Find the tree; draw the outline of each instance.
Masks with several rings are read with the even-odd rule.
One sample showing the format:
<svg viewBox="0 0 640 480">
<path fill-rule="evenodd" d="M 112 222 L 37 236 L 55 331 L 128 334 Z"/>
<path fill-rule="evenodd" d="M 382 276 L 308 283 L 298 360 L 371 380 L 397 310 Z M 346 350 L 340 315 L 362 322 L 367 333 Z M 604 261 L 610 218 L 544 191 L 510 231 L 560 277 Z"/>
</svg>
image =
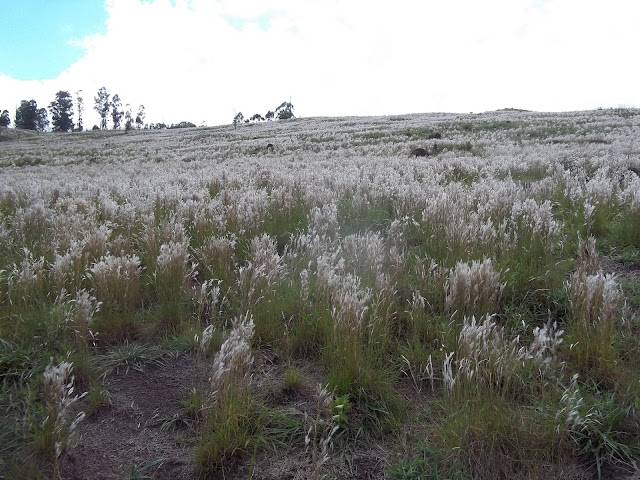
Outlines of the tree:
<svg viewBox="0 0 640 480">
<path fill-rule="evenodd" d="M 182 121 L 177 124 L 173 124 L 167 128 L 170 128 L 168 129 L 188 128 L 193 128 L 197 126 L 193 123 L 188 121 Z"/>
<path fill-rule="evenodd" d="M 237 128 L 237 124 L 243 122 L 244 118 L 243 114 L 240 111 L 234 118 L 233 120 L 234 128 Z"/>
<path fill-rule="evenodd" d="M 113 129 L 115 130 L 120 128 L 121 121 L 123 116 L 124 116 L 124 112 L 120 108 L 122 105 L 118 94 L 115 94 L 112 99 L 111 106 L 112 107 L 111 114 L 113 125 Z"/>
<path fill-rule="evenodd" d="M 73 101 L 68 91 L 58 91 L 54 101 L 50 103 L 49 108 L 52 118 L 53 130 L 59 132 L 67 132 L 73 129 L 74 125 L 73 120 Z"/>
<path fill-rule="evenodd" d="M 79 131 L 83 131 L 82 114 L 83 116 L 84 108 L 84 103 L 83 99 L 80 95 L 81 90 L 75 93 L 77 97 L 76 100 L 78 111 L 78 115 L 77 130 Z"/>
<path fill-rule="evenodd" d="M 125 119 L 125 132 L 127 132 L 131 130 L 133 125 L 133 121 L 131 108 L 129 104 L 127 104 L 125 108 L 125 115 L 124 113 Z"/>
<path fill-rule="evenodd" d="M 5 109 L 0 116 L 0 127 L 7 127 L 9 126 L 11 122 L 9 112 Z"/>
<path fill-rule="evenodd" d="M 44 131 L 49 123 L 48 117 L 46 109 L 42 108 L 38 109 L 36 100 L 25 101 L 27 100 L 22 100 L 20 105 L 16 111 L 15 120 L 15 128 L 22 129 Z"/>
<path fill-rule="evenodd" d="M 104 131 L 107 127 L 107 118 L 111 106 L 110 99 L 110 95 L 107 91 L 105 87 L 101 87 L 97 93 L 97 95 L 94 99 L 95 104 L 94 108 L 97 112 L 101 118 L 101 124 L 100 126 Z"/>
<path fill-rule="evenodd" d="M 274 112 L 272 111 L 268 111 L 265 116 L 265 119 L 269 121 L 272 121 L 274 118 Z"/>
<path fill-rule="evenodd" d="M 259 114 L 257 113 L 250 118 L 250 121 L 254 122 L 258 122 L 263 121 L 266 119 Z"/>
<path fill-rule="evenodd" d="M 135 121 L 137 125 L 137 128 L 140 129 L 143 125 L 146 114 L 144 105 L 140 105 L 139 108 Z"/>
<path fill-rule="evenodd" d="M 282 120 L 289 119 L 294 117 L 293 111 L 294 107 L 290 102 L 284 102 L 276 108 L 275 112 L 277 116 L 277 119 Z"/>
</svg>

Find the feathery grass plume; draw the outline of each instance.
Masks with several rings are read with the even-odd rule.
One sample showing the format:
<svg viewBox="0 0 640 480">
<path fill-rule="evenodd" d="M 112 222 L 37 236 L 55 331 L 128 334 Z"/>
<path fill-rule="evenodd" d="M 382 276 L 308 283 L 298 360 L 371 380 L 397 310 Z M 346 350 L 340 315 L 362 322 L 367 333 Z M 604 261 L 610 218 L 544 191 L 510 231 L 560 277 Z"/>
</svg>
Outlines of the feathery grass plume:
<svg viewBox="0 0 640 480">
<path fill-rule="evenodd" d="M 95 346 L 96 336 L 90 329 L 95 314 L 100 310 L 101 302 L 97 302 L 96 298 L 84 289 L 77 292 L 73 298 L 63 289 L 57 297 L 54 302 L 53 314 L 56 321 L 52 322 L 48 324 L 49 328 L 48 337 L 53 339 L 58 331 L 70 334 L 72 334 L 76 341 L 77 350 L 87 351 L 86 350 L 90 344 Z"/>
<path fill-rule="evenodd" d="M 597 272 L 598 262 L 598 258 L 596 248 L 596 238 L 590 235 L 585 241 L 580 235 L 578 241 L 578 259 L 577 270 L 587 275 L 592 275 Z"/>
<path fill-rule="evenodd" d="M 251 241 L 250 248 L 250 257 L 253 265 L 264 266 L 264 271 L 267 281 L 267 285 L 270 287 L 277 285 L 283 279 L 286 274 L 286 267 L 281 257 L 278 253 L 277 248 L 276 239 L 266 233 L 258 237 L 254 237 Z"/>
<path fill-rule="evenodd" d="M 581 430 L 586 420 L 582 407 L 584 400 L 578 388 L 578 374 L 574 374 L 570 383 L 564 390 L 561 398 L 561 402 L 563 406 L 556 414 L 556 432 L 560 433 L 561 429 L 565 428 L 569 430 Z"/>
<path fill-rule="evenodd" d="M 209 323 L 216 319 L 219 313 L 218 303 L 220 294 L 220 287 L 222 280 L 209 279 L 204 281 L 200 287 L 192 286 L 193 296 L 196 304 L 195 317 L 199 325 L 202 321 Z"/>
<path fill-rule="evenodd" d="M 212 375 L 210 379 L 211 387 L 211 392 L 215 397 L 217 402 L 223 402 L 231 395 L 244 391 L 248 386 L 250 369 L 253 359 L 251 348 L 251 342 L 254 331 L 253 315 L 248 313 L 233 320 L 233 327 L 228 337 L 222 345 L 213 362 Z"/>
<path fill-rule="evenodd" d="M 370 288 L 361 289 L 360 284 L 360 278 L 354 275 L 349 273 L 339 277 L 339 281 L 331 295 L 332 306 L 332 317 L 334 320 L 334 329 L 339 337 L 344 334 L 353 335 L 359 337 L 364 316 L 368 308 L 367 304 L 372 297 L 372 292 Z"/>
<path fill-rule="evenodd" d="M 149 271 L 154 271 L 156 267 L 158 258 L 161 254 L 162 245 L 189 243 L 184 227 L 180 221 L 173 215 L 168 219 L 164 220 L 159 224 L 152 219 L 148 219 L 143 228 L 142 233 L 138 236 L 138 241 L 140 245 L 140 256 L 144 264 Z"/>
<path fill-rule="evenodd" d="M 73 241 L 67 251 L 61 255 L 56 252 L 54 254 L 54 260 L 51 266 L 51 275 L 55 291 L 60 291 L 64 289 L 72 292 L 78 290 L 82 282 L 84 271 L 86 267 L 84 263 L 83 254 L 83 244 L 77 241 Z"/>
<path fill-rule="evenodd" d="M 190 264 L 191 260 L 188 247 L 188 240 L 178 243 L 171 241 L 167 244 L 162 244 L 155 263 L 156 269 L 153 275 L 156 291 L 161 302 L 175 303 L 180 301 L 188 283 L 192 278 L 195 271 L 196 265 Z"/>
<path fill-rule="evenodd" d="M 198 261 L 199 267 L 208 278 L 219 278 L 228 282 L 231 278 L 234 269 L 236 237 L 233 233 L 228 236 L 212 236 L 205 239 L 200 247 L 194 249 L 194 256 Z"/>
<path fill-rule="evenodd" d="M 206 356 L 212 353 L 213 349 L 217 347 L 215 339 L 216 339 L 216 331 L 214 325 L 208 325 L 203 331 L 201 335 L 195 334 L 194 337 L 194 342 L 195 348 L 197 352 L 198 358 L 201 359 Z"/>
<path fill-rule="evenodd" d="M 321 207 L 315 206 L 311 209 L 308 215 L 308 232 L 313 236 L 317 236 L 321 238 L 335 239 L 338 234 L 339 229 L 338 218 L 337 204 L 333 203 L 329 203 Z"/>
<path fill-rule="evenodd" d="M 89 267 L 88 276 L 94 286 L 96 298 L 104 305 L 103 310 L 108 310 L 112 312 L 133 312 L 140 298 L 142 269 L 139 258 L 135 255 L 115 256 L 108 254 Z"/>
<path fill-rule="evenodd" d="M 81 348 L 87 348 L 90 342 L 95 345 L 95 336 L 90 327 L 93 321 L 94 316 L 100 309 L 101 303 L 85 289 L 77 292 L 75 298 L 71 300 L 71 307 L 67 319 L 72 326 L 80 344 Z"/>
<path fill-rule="evenodd" d="M 16 303 L 25 305 L 34 304 L 41 304 L 46 299 L 48 291 L 48 286 L 44 256 L 36 259 L 28 248 L 24 247 L 23 250 L 24 257 L 19 266 L 14 263 L 11 270 L 7 277 L 7 287 L 10 303 Z"/>
<path fill-rule="evenodd" d="M 615 355 L 612 337 L 622 294 L 613 274 L 605 274 L 600 271 L 593 275 L 588 275 L 583 271 L 579 270 L 574 272 L 566 283 L 570 304 L 570 316 L 569 331 L 572 336 L 573 344 L 571 350 L 580 372 L 585 373 L 589 372 L 594 373 L 600 372 L 603 380 L 611 381 L 615 376 Z"/>
<path fill-rule="evenodd" d="M 237 284 L 239 288 L 240 308 L 244 310 L 252 310 L 259 301 L 267 295 L 285 278 L 287 270 L 282 258 L 278 253 L 275 239 L 264 233 L 262 236 L 253 238 L 250 247 L 250 260 L 247 265 L 238 267 Z"/>
<path fill-rule="evenodd" d="M 415 229 L 420 227 L 419 223 L 415 221 L 412 217 L 407 215 L 393 220 L 390 224 L 387 230 L 387 240 L 392 246 L 401 247 L 403 246 L 406 240 L 406 234 L 411 228 Z"/>
<path fill-rule="evenodd" d="M 50 236 L 53 230 L 49 228 L 49 223 L 50 213 L 41 199 L 37 199 L 24 208 L 17 210 L 15 219 L 16 225 L 16 231 L 20 234 L 21 244 L 31 251 L 42 254 L 50 250 L 51 245 Z"/>
<path fill-rule="evenodd" d="M 112 223 L 107 222 L 96 226 L 94 229 L 89 231 L 84 241 L 84 250 L 86 253 L 88 261 L 96 262 L 103 256 L 108 254 L 109 247 L 108 246 L 112 231 Z"/>
<path fill-rule="evenodd" d="M 459 335 L 456 356 L 457 373 L 453 371 L 451 353 L 446 356 L 443 367 L 444 384 L 448 393 L 457 401 L 487 398 L 498 398 L 507 399 L 519 394 L 527 380 L 524 376 L 525 360 L 531 357 L 527 348 L 518 348 L 519 338 L 508 341 L 505 337 L 504 327 L 499 327 L 491 315 L 487 314 L 482 323 L 477 323 L 475 317 L 464 318 L 462 330 Z"/>
<path fill-rule="evenodd" d="M 257 188 L 249 186 L 244 188 L 235 190 L 225 189 L 223 197 L 223 202 L 226 208 L 225 215 L 225 219 L 229 230 L 242 234 L 253 229 L 264 221 L 268 208 L 268 200 L 269 196 L 266 188 Z"/>
<path fill-rule="evenodd" d="M 445 268 L 440 266 L 433 258 L 427 257 L 415 257 L 411 260 L 412 268 L 411 274 L 416 276 L 417 284 L 417 293 L 425 300 L 425 306 L 431 314 L 442 313 L 446 311 L 446 286 L 450 272 Z"/>
<path fill-rule="evenodd" d="M 470 265 L 463 262 L 457 262 L 455 269 L 450 270 L 449 277 L 445 286 L 446 296 L 446 307 L 451 314 L 456 313 L 460 318 L 477 314 L 484 315 L 496 310 L 499 304 L 502 291 L 505 285 L 500 283 L 500 274 L 495 270 L 491 259 L 487 258 L 482 262 L 472 261 Z"/>
<path fill-rule="evenodd" d="M 344 238 L 342 242 L 342 247 L 343 255 L 347 263 L 347 268 L 356 271 L 360 270 L 362 275 L 369 275 L 373 277 L 381 270 L 386 258 L 384 241 L 380 233 L 376 232 L 365 232 L 361 234 L 349 235 Z"/>
<path fill-rule="evenodd" d="M 557 322 L 549 320 L 547 324 L 542 327 L 535 327 L 533 331 L 533 340 L 528 349 L 526 357 L 532 359 L 539 365 L 548 366 L 556 359 L 557 349 L 563 342 L 563 338 L 564 330 L 559 330 Z"/>
<path fill-rule="evenodd" d="M 445 357 L 443 364 L 443 371 L 442 369 L 443 377 L 443 382 L 446 390 L 448 394 L 453 394 L 456 383 L 456 378 L 453 372 L 453 368 L 452 363 L 455 352 L 449 352 Z"/>
<path fill-rule="evenodd" d="M 68 445 L 69 436 L 74 430 L 80 421 L 84 420 L 85 412 L 79 412 L 73 421 L 69 422 L 69 411 L 71 406 L 86 395 L 86 392 L 79 396 L 74 394 L 74 376 L 72 375 L 73 367 L 72 363 L 63 361 L 57 365 L 53 365 L 53 359 L 51 359 L 43 374 L 43 390 L 46 412 L 47 416 L 42 425 L 42 446 L 51 456 L 54 469 L 54 478 L 57 478 L 59 457 Z"/>
<path fill-rule="evenodd" d="M 249 313 L 234 320 L 231 332 L 214 358 L 210 380 L 210 394 L 201 411 L 206 412 L 201 436 L 196 447 L 196 460 L 199 470 L 210 473 L 217 472 L 224 468 L 226 462 L 238 451 L 244 451 L 249 447 L 252 436 L 259 427 L 260 420 L 252 413 L 252 401 L 249 389 L 250 378 L 250 369 L 253 359 L 250 345 L 254 330 L 253 318 Z M 203 341 L 210 334 L 204 333 Z M 213 335 L 213 329 L 207 330 Z"/>
<path fill-rule="evenodd" d="M 333 438 L 340 426 L 335 422 L 339 415 L 333 415 L 331 409 L 333 395 L 327 388 L 317 384 L 316 391 L 316 399 L 317 401 L 315 418 L 310 418 L 305 411 L 305 426 L 308 426 L 305 437 L 305 452 L 311 451 L 311 469 L 310 478 L 314 480 L 320 479 L 323 465 L 329 460 L 330 456 L 329 454 L 333 444 Z"/>
<path fill-rule="evenodd" d="M 554 218 L 553 211 L 553 204 L 549 200 L 539 203 L 533 199 L 529 198 L 522 201 L 516 201 L 513 206 L 511 213 L 511 219 L 521 241 L 531 249 L 529 255 L 537 254 L 544 256 L 548 255 L 556 251 L 560 246 L 560 241 L 562 233 L 562 226 L 560 222 Z"/>
<path fill-rule="evenodd" d="M 331 311 L 331 317 L 333 321 L 333 338 L 325 353 L 325 360 L 329 365 L 330 371 L 329 376 L 332 387 L 346 393 L 356 388 L 363 371 L 369 368 L 378 358 L 368 358 L 363 339 L 365 334 L 364 321 L 365 315 L 369 308 L 368 304 L 372 296 L 372 290 L 368 288 L 362 288 L 358 277 L 348 272 L 348 274 L 336 276 L 330 295 Z"/>
<path fill-rule="evenodd" d="M 300 273 L 301 291 L 300 296 L 301 294 L 301 299 L 305 304 L 308 300 L 309 296 L 309 271 L 305 267 Z"/>
</svg>

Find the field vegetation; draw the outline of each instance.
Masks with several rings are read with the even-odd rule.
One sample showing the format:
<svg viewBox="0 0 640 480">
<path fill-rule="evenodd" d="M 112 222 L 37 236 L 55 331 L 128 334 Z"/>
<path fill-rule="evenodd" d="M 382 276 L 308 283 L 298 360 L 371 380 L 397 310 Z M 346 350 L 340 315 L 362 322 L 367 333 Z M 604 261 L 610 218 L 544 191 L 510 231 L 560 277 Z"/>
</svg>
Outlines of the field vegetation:
<svg viewBox="0 0 640 480">
<path fill-rule="evenodd" d="M 435 114 L 356 118 L 316 118 L 205 128 L 29 134 L 2 128 L 0 137 L 0 478 L 360 478 L 364 479 L 629 478 L 640 468 L 640 177 L 628 168 L 640 168 L 640 110 L 623 109 L 549 114 L 510 110 L 473 115 Z M 429 157 L 408 157 L 417 146 L 429 150 Z"/>
</svg>

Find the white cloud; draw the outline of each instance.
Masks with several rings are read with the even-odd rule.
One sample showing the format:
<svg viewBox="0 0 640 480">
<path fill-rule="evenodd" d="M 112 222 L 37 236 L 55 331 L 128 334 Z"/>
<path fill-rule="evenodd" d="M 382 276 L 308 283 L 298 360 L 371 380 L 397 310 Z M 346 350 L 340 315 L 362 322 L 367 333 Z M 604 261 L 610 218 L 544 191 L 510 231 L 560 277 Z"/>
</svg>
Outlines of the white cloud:
<svg viewBox="0 0 640 480">
<path fill-rule="evenodd" d="M 640 17 L 640 3 L 614 0 L 604 3 L 587 0 L 496 0 L 488 2 L 469 0 L 434 2 L 407 0 L 392 3 L 372 0 L 274 0 L 267 7 L 260 0 L 183 0 L 171 1 L 107 0 L 109 16 L 106 34 L 84 38 L 85 56 L 56 79 L 39 82 L 21 82 L 0 75 L 0 90 L 11 108 L 21 100 L 34 98 L 45 107 L 59 90 L 84 90 L 86 126 L 97 123 L 92 97 L 102 85 L 136 109 L 140 103 L 147 107 L 147 121 L 229 123 L 238 110 L 249 116 L 265 112 L 291 97 L 298 115 L 364 115 L 435 111 L 479 111 L 508 107 L 555 111 L 615 106 L 622 103 L 640 106 L 639 69 L 634 59 L 640 35 L 633 22 Z"/>
</svg>

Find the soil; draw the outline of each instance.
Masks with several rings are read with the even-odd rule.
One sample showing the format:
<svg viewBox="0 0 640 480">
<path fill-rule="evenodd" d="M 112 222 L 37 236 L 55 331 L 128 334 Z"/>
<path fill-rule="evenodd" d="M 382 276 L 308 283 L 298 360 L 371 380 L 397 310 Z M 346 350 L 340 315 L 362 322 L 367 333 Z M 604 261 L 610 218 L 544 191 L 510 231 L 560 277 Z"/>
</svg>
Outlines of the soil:
<svg viewBox="0 0 640 480">
<path fill-rule="evenodd" d="M 111 405 L 100 410 L 80 423 L 74 433 L 75 439 L 62 460 L 61 476 L 65 479 L 121 479 L 125 478 L 184 479 L 194 478 L 190 433 L 185 429 L 166 428 L 170 420 L 179 413 L 179 399 L 193 387 L 194 360 L 188 355 L 165 360 L 162 365 L 150 364 L 145 366 L 143 371 L 132 370 L 106 376 L 103 387 L 109 392 Z"/>
<path fill-rule="evenodd" d="M 79 424 L 61 463 L 61 477 L 66 480 L 87 479 L 105 480 L 112 479 L 152 478 L 159 480 L 199 478 L 194 466 L 194 450 L 198 428 L 190 428 L 180 420 L 180 401 L 196 386 L 202 387 L 207 361 L 199 364 L 192 356 L 183 355 L 176 358 L 165 359 L 161 365 L 146 364 L 141 371 L 132 370 L 113 373 L 105 378 L 103 387 L 110 395 L 110 404 Z M 323 375 L 321 367 L 308 360 L 296 366 L 304 373 L 301 385 L 292 392 L 283 388 L 285 374 L 291 365 L 283 364 L 277 356 L 269 352 L 258 352 L 255 356 L 253 369 L 252 388 L 268 407 L 278 408 L 292 418 L 303 421 L 305 414 L 314 419 L 318 411 L 316 385 L 322 385 Z M 305 450 L 304 433 L 300 433 L 299 445 L 292 445 L 283 450 L 260 449 L 252 459 L 249 455 L 241 455 L 231 463 L 220 478 L 228 480 L 301 480 L 311 478 L 312 464 L 311 453 Z M 365 480 L 383 479 L 391 448 L 378 446 L 385 443 L 383 439 L 374 446 L 370 443 L 355 447 L 346 456 L 334 451 L 322 471 L 333 474 L 330 478 Z"/>
</svg>

